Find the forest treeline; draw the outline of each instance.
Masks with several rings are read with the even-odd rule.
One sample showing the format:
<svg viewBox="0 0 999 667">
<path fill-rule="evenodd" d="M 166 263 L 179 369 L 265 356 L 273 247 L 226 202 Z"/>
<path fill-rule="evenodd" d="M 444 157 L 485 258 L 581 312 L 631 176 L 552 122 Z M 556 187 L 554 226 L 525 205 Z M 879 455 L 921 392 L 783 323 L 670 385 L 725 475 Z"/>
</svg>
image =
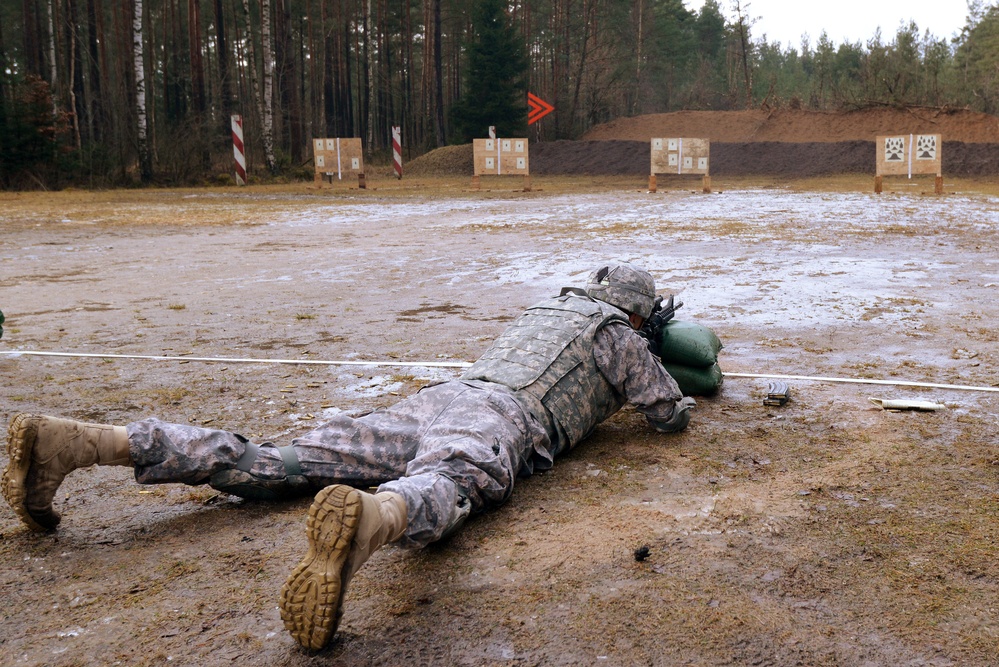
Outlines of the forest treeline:
<svg viewBox="0 0 999 667">
<path fill-rule="evenodd" d="M 102 187 L 143 182 L 170 183 L 232 182 L 231 115 L 242 115 L 250 178 L 309 174 L 312 137 L 362 137 L 369 159 L 388 159 L 392 126 L 401 126 L 406 159 L 447 143 L 468 140 L 468 120 L 497 86 L 514 91 L 513 115 L 527 119 L 526 89 L 555 106 L 556 111 L 528 129 L 531 141 L 578 138 L 588 128 L 616 117 L 688 109 L 730 110 L 763 106 L 833 110 L 879 105 L 957 106 L 994 114 L 999 108 L 999 7 L 979 0 L 969 1 L 966 25 L 957 37 L 941 37 L 914 23 L 900 26 L 894 35 L 875 34 L 865 42 L 833 44 L 824 34 L 796 45 L 772 43 L 756 32 L 751 2 L 707 0 L 696 12 L 673 0 L 0 0 L 0 186 L 10 188 Z M 491 47 L 489 30 L 505 30 L 514 43 Z M 483 5 L 499 6 L 499 14 L 475 10 Z"/>
</svg>

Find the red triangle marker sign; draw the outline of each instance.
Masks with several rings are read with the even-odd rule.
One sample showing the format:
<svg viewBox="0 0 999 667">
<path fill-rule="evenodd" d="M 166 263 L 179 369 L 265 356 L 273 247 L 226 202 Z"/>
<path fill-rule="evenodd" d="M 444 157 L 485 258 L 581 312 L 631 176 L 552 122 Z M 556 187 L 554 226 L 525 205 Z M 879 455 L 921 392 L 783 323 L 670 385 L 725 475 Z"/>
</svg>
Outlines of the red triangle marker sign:
<svg viewBox="0 0 999 667">
<path fill-rule="evenodd" d="M 528 93 L 528 103 L 529 107 L 528 124 L 533 124 L 545 116 L 554 111 L 554 107 L 548 103 L 529 92 Z"/>
</svg>

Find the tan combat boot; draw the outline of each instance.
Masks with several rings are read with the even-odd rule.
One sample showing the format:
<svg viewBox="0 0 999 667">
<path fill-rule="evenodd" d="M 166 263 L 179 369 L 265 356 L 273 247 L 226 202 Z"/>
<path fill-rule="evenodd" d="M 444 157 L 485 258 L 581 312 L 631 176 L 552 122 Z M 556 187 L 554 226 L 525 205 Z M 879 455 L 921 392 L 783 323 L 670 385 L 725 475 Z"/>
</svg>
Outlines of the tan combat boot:
<svg viewBox="0 0 999 667">
<path fill-rule="evenodd" d="M 398 493 L 384 492 L 372 495 L 344 485 L 332 485 L 319 492 L 310 509 L 307 522 L 308 550 L 304 558 L 294 570 L 281 590 L 280 610 L 285 626 L 297 642 L 306 649 L 317 650 L 325 646 L 335 634 L 342 615 L 342 603 L 349 581 L 365 561 L 380 547 L 401 537 L 407 525 L 407 511 L 405 501 Z"/>
<path fill-rule="evenodd" d="M 2 493 L 9 504 L 28 527 L 38 532 L 56 528 L 61 517 L 51 504 L 56 492 L 66 475 L 76 469 L 93 465 L 131 465 L 126 427 L 83 423 L 71 420 L 22 413 L 15 416 L 9 424 L 7 450 L 9 461 L 2 477 Z"/>
</svg>

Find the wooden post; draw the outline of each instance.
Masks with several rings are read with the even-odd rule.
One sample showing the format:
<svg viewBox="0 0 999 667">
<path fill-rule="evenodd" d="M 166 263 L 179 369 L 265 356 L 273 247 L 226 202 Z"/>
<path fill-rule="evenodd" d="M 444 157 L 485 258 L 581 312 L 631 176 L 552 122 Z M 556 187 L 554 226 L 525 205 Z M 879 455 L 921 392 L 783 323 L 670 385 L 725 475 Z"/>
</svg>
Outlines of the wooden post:
<svg viewBox="0 0 999 667">
<path fill-rule="evenodd" d="M 650 193 L 657 193 L 657 182 L 655 174 L 651 174 L 649 178 L 649 183 L 648 188 Z"/>
<path fill-rule="evenodd" d="M 874 192 L 877 194 L 881 194 L 883 190 L 883 177 L 879 175 L 880 176 L 875 176 L 874 185 Z"/>
<path fill-rule="evenodd" d="M 480 176 L 476 175 L 473 175 L 472 179 L 472 183 L 471 185 L 472 189 L 479 190 L 480 188 Z"/>
<path fill-rule="evenodd" d="M 711 180 L 709 175 L 705 174 L 703 177 L 702 186 L 702 193 L 707 194 L 711 194 Z"/>
<path fill-rule="evenodd" d="M 524 192 L 530 192 L 532 191 L 531 184 L 531 180 L 529 175 L 525 175 L 524 178 Z"/>
<path fill-rule="evenodd" d="M 935 176 L 935 193 L 939 195 L 943 193 L 943 182 L 942 175 Z"/>
</svg>

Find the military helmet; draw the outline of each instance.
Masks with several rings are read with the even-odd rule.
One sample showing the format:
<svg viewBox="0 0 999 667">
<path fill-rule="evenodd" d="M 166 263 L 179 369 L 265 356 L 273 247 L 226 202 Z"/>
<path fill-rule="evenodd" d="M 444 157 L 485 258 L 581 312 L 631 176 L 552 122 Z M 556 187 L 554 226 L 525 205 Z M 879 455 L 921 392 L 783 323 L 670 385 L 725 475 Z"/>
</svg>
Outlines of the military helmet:
<svg viewBox="0 0 999 667">
<path fill-rule="evenodd" d="M 600 267 L 593 271 L 588 278 L 585 290 L 589 297 L 611 304 L 629 313 L 634 313 L 645 319 L 651 315 L 656 297 L 654 280 L 650 273 L 644 269 L 628 264 L 609 264 Z"/>
</svg>

